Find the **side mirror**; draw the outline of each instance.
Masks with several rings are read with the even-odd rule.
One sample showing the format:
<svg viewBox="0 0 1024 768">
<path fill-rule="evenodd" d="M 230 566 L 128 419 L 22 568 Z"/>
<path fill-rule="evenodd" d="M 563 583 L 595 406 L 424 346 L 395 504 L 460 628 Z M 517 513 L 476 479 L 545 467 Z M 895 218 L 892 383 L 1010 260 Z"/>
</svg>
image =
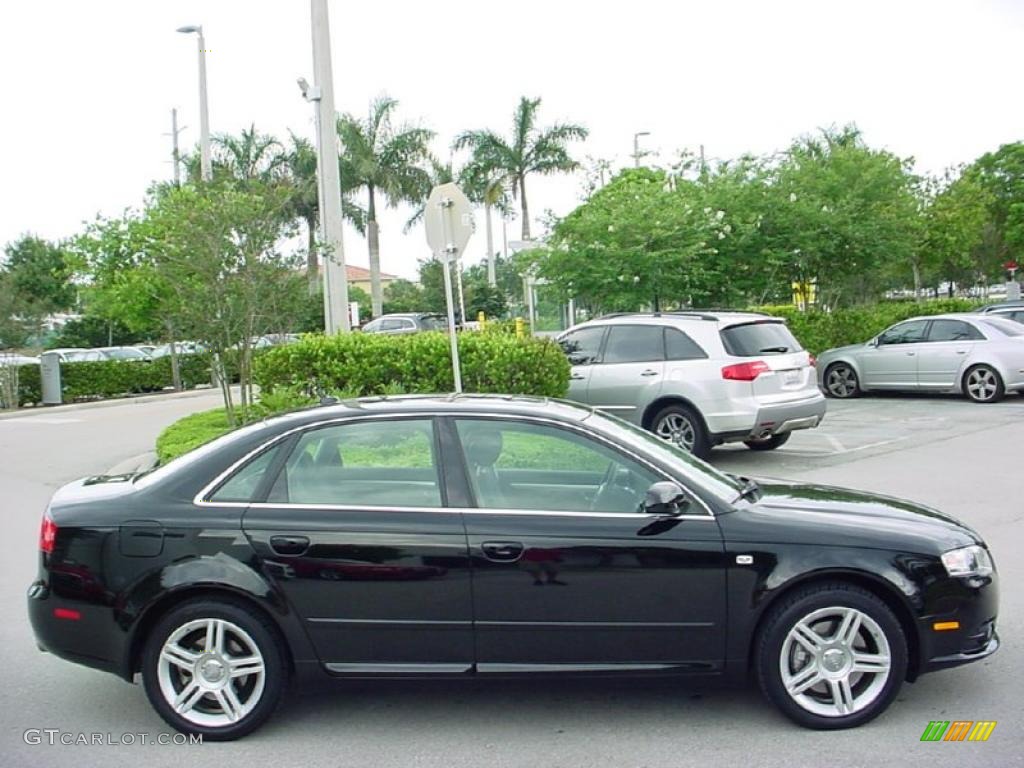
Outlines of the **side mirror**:
<svg viewBox="0 0 1024 768">
<path fill-rule="evenodd" d="M 880 343 L 880 337 L 876 336 L 867 343 L 869 347 L 877 348 Z"/>
<path fill-rule="evenodd" d="M 688 495 L 677 483 L 669 481 L 659 481 L 651 485 L 646 492 L 645 498 L 642 507 L 642 511 L 647 514 L 676 516 L 681 514 L 691 502 Z"/>
</svg>

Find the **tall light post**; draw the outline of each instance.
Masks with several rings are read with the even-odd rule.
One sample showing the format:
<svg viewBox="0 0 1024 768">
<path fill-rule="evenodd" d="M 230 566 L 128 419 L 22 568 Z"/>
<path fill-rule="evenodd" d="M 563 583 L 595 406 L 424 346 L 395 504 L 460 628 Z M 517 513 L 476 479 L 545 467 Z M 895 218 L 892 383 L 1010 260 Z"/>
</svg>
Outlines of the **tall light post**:
<svg viewBox="0 0 1024 768">
<path fill-rule="evenodd" d="M 212 177 L 208 112 L 205 41 L 201 25 L 188 25 L 177 28 L 177 32 L 185 34 L 197 33 L 199 65 L 200 119 L 200 145 L 201 177 L 203 181 L 210 181 Z"/>
<path fill-rule="evenodd" d="M 311 17 L 314 72 L 314 88 L 309 88 L 303 80 L 299 83 L 307 99 L 315 103 L 317 110 L 316 128 L 317 136 L 319 207 L 323 248 L 325 329 L 328 334 L 351 330 L 346 269 L 343 245 L 343 229 L 342 206 L 330 41 L 329 20 L 326 0 L 311 0 Z"/>
<path fill-rule="evenodd" d="M 633 139 L 634 149 L 633 155 L 634 159 L 634 167 L 639 168 L 641 155 L 639 147 L 639 138 L 643 136 L 649 136 L 651 132 L 645 131 L 634 133 Z"/>
</svg>

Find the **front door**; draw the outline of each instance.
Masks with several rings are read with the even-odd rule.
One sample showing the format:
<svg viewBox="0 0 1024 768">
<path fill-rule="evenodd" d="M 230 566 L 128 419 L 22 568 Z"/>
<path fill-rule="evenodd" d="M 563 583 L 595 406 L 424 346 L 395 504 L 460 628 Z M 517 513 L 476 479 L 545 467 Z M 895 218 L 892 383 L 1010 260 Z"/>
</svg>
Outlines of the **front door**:
<svg viewBox="0 0 1024 768">
<path fill-rule="evenodd" d="M 349 419 L 300 432 L 264 501 L 251 504 L 243 517 L 243 528 L 265 569 L 304 622 L 321 661 L 337 674 L 443 672 L 470 671 L 473 661 L 470 565 L 461 512 L 446 509 L 434 423 L 431 418 Z"/>
<path fill-rule="evenodd" d="M 878 337 L 877 346 L 868 349 L 860 356 L 863 382 L 866 387 L 873 389 L 915 389 L 918 384 L 917 375 L 919 346 L 926 340 L 928 320 L 915 320 L 900 323 L 888 329 Z"/>
<path fill-rule="evenodd" d="M 662 473 L 582 430 L 526 419 L 456 418 L 445 424 L 464 456 L 464 470 L 475 507 L 466 510 L 465 517 L 472 560 L 477 669 L 480 673 L 531 671 L 576 672 L 646 670 L 712 671 L 720 668 L 724 655 L 725 619 L 725 577 L 723 545 L 716 520 L 701 506 L 678 518 L 656 518 L 638 511 L 647 489 L 654 481 L 665 479 Z"/>
<path fill-rule="evenodd" d="M 568 333 L 561 337 L 559 342 L 571 365 L 569 388 L 567 395 L 568 399 L 583 403 L 588 403 L 588 387 L 594 363 L 598 359 L 606 329 L 602 326 L 589 326 Z"/>
<path fill-rule="evenodd" d="M 587 392 L 587 402 L 595 407 L 640 425 L 645 405 L 655 401 L 662 388 L 665 369 L 665 352 L 663 326 L 658 325 L 613 325 L 609 329 L 600 362 L 592 366 Z"/>
</svg>

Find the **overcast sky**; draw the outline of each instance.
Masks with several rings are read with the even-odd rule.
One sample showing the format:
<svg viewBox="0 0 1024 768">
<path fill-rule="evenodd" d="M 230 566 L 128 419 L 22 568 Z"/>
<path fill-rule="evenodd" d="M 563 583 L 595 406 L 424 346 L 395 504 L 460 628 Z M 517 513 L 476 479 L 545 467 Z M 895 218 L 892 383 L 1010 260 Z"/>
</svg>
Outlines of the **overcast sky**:
<svg viewBox="0 0 1024 768">
<path fill-rule="evenodd" d="M 401 115 L 437 130 L 436 153 L 445 160 L 452 137 L 463 129 L 486 127 L 506 131 L 519 96 L 542 96 L 541 123 L 567 119 L 587 125 L 592 135 L 576 152 L 628 164 L 635 131 L 651 131 L 643 145 L 669 160 L 677 149 L 704 147 L 711 158 L 772 151 L 819 127 L 856 121 L 870 143 L 916 159 L 918 170 L 936 172 L 1023 137 L 1022 54 L 1024 47 L 1024 2 L 1017 0 L 804 2 L 750 0 L 585 2 L 520 0 L 505 4 L 462 0 L 347 3 L 330 2 L 337 109 L 362 115 L 382 91 L 399 99 Z M 309 3 L 302 0 L 17 1 L 3 3 L 0 12 L 0 144 L 3 150 L 0 244 L 28 231 L 53 240 L 74 234 L 86 219 L 140 205 L 151 180 L 170 177 L 170 109 L 177 106 L 185 146 L 198 141 L 196 39 L 174 32 L 183 24 L 202 24 L 207 37 L 211 131 L 233 133 L 249 125 L 286 138 L 288 129 L 313 138 L 312 107 L 301 99 L 295 78 L 312 76 Z M 412 278 L 426 250 L 422 228 L 403 236 L 404 211 L 382 216 L 382 269 Z M 534 179 L 529 188 L 531 211 L 565 214 L 578 202 L 582 177 Z M 367 265 L 366 241 L 347 231 L 345 249 L 349 263 Z M 483 258 L 484 240 L 480 226 L 466 253 L 468 263 Z"/>
</svg>

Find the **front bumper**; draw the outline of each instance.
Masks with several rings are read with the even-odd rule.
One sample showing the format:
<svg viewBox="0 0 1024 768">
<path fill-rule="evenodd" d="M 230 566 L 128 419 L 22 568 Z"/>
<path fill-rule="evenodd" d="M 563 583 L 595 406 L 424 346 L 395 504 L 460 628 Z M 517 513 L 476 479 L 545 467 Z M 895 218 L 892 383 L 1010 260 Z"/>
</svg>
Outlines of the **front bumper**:
<svg viewBox="0 0 1024 768">
<path fill-rule="evenodd" d="M 920 639 L 920 674 L 961 665 L 988 658 L 999 649 L 1000 641 L 996 626 L 998 609 L 998 583 L 994 574 L 982 583 L 973 583 L 965 579 L 957 579 L 956 591 L 960 593 L 954 601 L 955 607 L 947 603 L 952 609 L 922 617 L 918 620 L 918 635 Z M 944 622 L 953 620 L 959 621 L 959 628 L 952 631 L 934 631 L 935 622 Z"/>
</svg>

